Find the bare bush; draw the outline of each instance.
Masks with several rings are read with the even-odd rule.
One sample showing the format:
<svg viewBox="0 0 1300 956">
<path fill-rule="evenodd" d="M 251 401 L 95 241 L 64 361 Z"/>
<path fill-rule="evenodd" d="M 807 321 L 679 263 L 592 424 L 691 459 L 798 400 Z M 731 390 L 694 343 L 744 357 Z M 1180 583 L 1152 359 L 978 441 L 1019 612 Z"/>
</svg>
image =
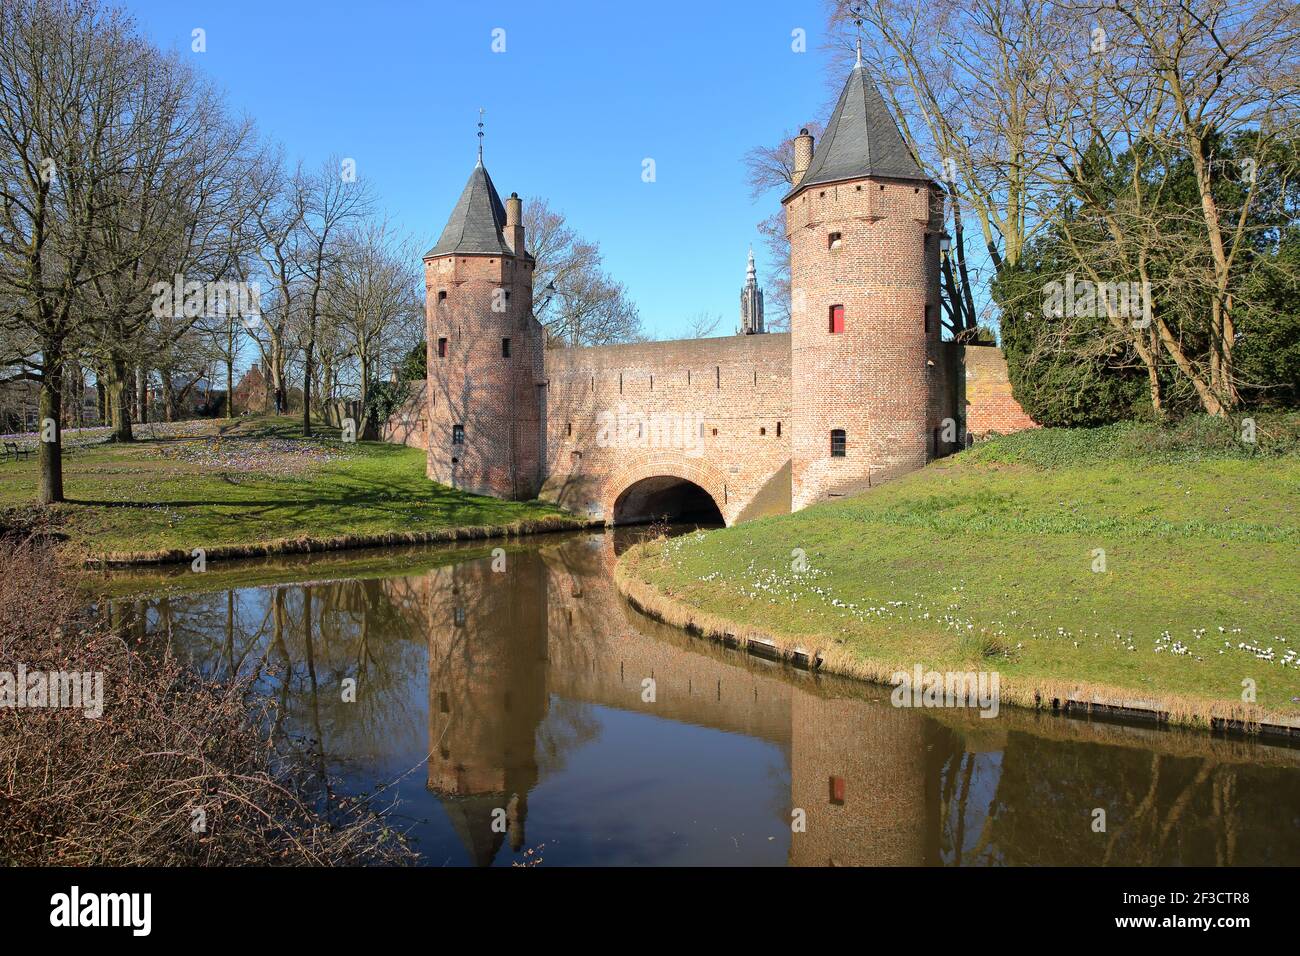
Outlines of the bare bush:
<svg viewBox="0 0 1300 956">
<path fill-rule="evenodd" d="M 80 709 L 0 707 L 0 865 L 331 865 L 408 862 L 413 858 L 400 835 L 388 829 L 370 806 L 328 797 L 319 780 L 309 789 L 305 770 L 277 754 L 265 730 L 273 724 L 272 702 L 252 694 L 247 680 L 212 681 L 198 676 L 163 648 L 153 648 L 105 606 L 92 614 L 57 564 L 43 535 L 25 532 L 0 540 L 0 671 L 103 673 L 103 717 L 88 719 Z"/>
</svg>

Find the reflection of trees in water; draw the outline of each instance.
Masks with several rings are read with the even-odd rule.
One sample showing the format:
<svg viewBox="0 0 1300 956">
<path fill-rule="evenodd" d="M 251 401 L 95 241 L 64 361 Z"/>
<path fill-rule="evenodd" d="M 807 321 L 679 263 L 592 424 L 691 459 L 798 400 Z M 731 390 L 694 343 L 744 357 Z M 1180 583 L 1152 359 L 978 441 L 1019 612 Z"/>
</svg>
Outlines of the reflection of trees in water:
<svg viewBox="0 0 1300 956">
<path fill-rule="evenodd" d="M 637 617 L 616 595 L 609 580 L 612 549 L 606 539 L 592 535 L 510 552 L 509 575 L 495 574 L 483 556 L 410 577 L 335 581 L 115 602 L 97 609 L 131 638 L 155 637 L 212 675 L 247 673 L 280 702 L 276 740 L 306 750 L 322 776 L 332 761 L 375 764 L 375 757 L 410 756 L 413 764 L 433 747 L 428 784 L 448 797 L 448 812 L 477 861 L 500 843 L 499 834 L 483 844 L 484 816 L 497 806 L 509 809 L 512 843 L 523 839 L 527 794 L 544 775 L 563 773 L 571 755 L 600 735 L 596 704 L 638 709 L 639 675 L 655 669 L 661 687 L 685 689 L 678 697 L 660 696 L 660 713 L 676 703 L 675 718 L 771 740 L 790 755 L 795 730 L 805 735 L 798 767 L 771 766 L 762 798 L 784 825 L 794 798 L 827 802 L 827 777 L 845 777 L 850 800 L 818 818 L 829 829 L 816 851 L 852 860 L 878 856 L 908 833 L 903 859 L 951 865 L 1028 864 L 1289 864 L 1300 858 L 1300 800 L 1294 763 L 1269 761 L 1260 745 L 1219 746 L 1206 739 L 1150 734 L 1145 741 L 1096 724 L 1040 722 L 1009 710 L 996 720 L 966 722 L 931 713 L 923 739 L 891 708 L 871 712 L 873 692 L 827 678 L 793 681 L 782 671 Z M 342 702 L 342 681 L 357 678 L 357 703 Z M 905 801 L 882 782 L 916 781 Z M 1093 808 L 1107 811 L 1107 833 L 1092 832 Z M 808 694 L 828 699 L 813 707 Z"/>
<path fill-rule="evenodd" d="M 276 741 L 285 745 L 307 747 L 325 759 L 361 759 L 397 740 L 423 738 L 425 651 L 421 621 L 404 592 L 403 579 L 373 579 L 250 589 L 189 596 L 180 602 L 161 598 L 149 603 L 149 629 L 187 657 L 203 672 L 216 676 L 237 673 L 256 676 L 255 687 L 277 699 Z M 343 701 L 343 680 L 356 679 L 356 702 Z"/>
<path fill-rule="evenodd" d="M 940 779 L 940 855 L 946 864 L 1225 865 L 1293 863 L 1300 855 L 1300 828 L 1276 825 L 1279 814 L 1299 823 L 1293 769 L 1221 762 L 1212 757 L 1176 756 L 1121 746 L 1060 741 L 1013 731 L 1000 757 L 950 750 L 943 761 Z M 1106 812 L 1106 833 L 1093 832 L 1093 813 L 1098 807 Z"/>
</svg>

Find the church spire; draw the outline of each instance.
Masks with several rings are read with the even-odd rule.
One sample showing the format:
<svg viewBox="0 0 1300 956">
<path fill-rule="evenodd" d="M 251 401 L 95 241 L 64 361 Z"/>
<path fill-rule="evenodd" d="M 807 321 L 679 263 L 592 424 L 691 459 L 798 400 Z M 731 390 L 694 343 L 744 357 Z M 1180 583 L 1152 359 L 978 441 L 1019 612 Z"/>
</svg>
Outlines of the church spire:
<svg viewBox="0 0 1300 956">
<path fill-rule="evenodd" d="M 748 255 L 745 284 L 741 291 L 741 320 L 739 334 L 760 334 L 765 332 L 764 317 L 763 292 L 757 284 L 754 254 L 751 245 Z"/>
</svg>

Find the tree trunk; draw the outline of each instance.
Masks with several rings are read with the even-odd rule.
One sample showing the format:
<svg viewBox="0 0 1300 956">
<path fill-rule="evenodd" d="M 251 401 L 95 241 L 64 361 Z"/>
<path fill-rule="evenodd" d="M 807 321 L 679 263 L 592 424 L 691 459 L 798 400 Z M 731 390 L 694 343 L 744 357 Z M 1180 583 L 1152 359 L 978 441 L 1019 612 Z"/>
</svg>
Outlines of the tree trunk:
<svg viewBox="0 0 1300 956">
<path fill-rule="evenodd" d="M 143 366 L 136 368 L 137 419 L 141 424 L 149 422 L 149 404 L 147 373 Z"/>
<path fill-rule="evenodd" d="M 40 506 L 64 501 L 61 459 L 61 433 L 60 428 L 61 410 L 63 359 L 57 347 L 51 348 L 47 342 L 43 352 L 44 367 L 39 396 L 39 414 L 38 429 L 40 440 L 38 447 L 39 478 L 37 499 Z"/>
<path fill-rule="evenodd" d="M 164 403 L 164 421 L 169 422 L 176 421 L 176 398 L 172 373 L 169 369 L 162 374 L 163 397 Z"/>
<path fill-rule="evenodd" d="M 105 363 L 107 410 L 108 417 L 106 422 L 112 429 L 111 440 L 117 442 L 133 442 L 132 421 L 127 379 L 129 374 L 126 360 L 110 356 Z"/>
<path fill-rule="evenodd" d="M 311 410 L 311 384 L 314 364 L 313 359 L 314 343 L 309 341 L 304 351 L 303 400 L 303 437 L 312 437 Z"/>
</svg>

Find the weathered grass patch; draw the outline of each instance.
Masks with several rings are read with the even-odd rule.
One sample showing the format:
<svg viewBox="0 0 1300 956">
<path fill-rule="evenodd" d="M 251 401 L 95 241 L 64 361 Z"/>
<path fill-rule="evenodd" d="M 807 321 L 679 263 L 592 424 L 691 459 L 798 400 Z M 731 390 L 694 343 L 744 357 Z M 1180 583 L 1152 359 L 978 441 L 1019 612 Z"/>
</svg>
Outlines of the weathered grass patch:
<svg viewBox="0 0 1300 956">
<path fill-rule="evenodd" d="M 336 547 L 452 540 L 452 529 L 492 529 L 494 534 L 566 526 L 573 520 L 558 508 L 538 502 L 509 502 L 470 494 L 433 483 L 425 477 L 425 457 L 422 450 L 381 443 L 342 443 L 336 431 L 324 428 L 311 441 L 294 438 L 299 423 L 287 417 L 213 422 L 212 431 L 223 430 L 219 444 L 210 436 L 161 437 L 128 444 L 95 444 L 68 449 L 64 458 L 66 502 L 50 510 L 68 540 L 64 556 L 74 560 L 185 560 L 198 547 L 215 557 L 292 553 Z M 31 459 L 0 464 L 0 508 L 25 506 L 35 496 L 36 466 Z"/>
</svg>

